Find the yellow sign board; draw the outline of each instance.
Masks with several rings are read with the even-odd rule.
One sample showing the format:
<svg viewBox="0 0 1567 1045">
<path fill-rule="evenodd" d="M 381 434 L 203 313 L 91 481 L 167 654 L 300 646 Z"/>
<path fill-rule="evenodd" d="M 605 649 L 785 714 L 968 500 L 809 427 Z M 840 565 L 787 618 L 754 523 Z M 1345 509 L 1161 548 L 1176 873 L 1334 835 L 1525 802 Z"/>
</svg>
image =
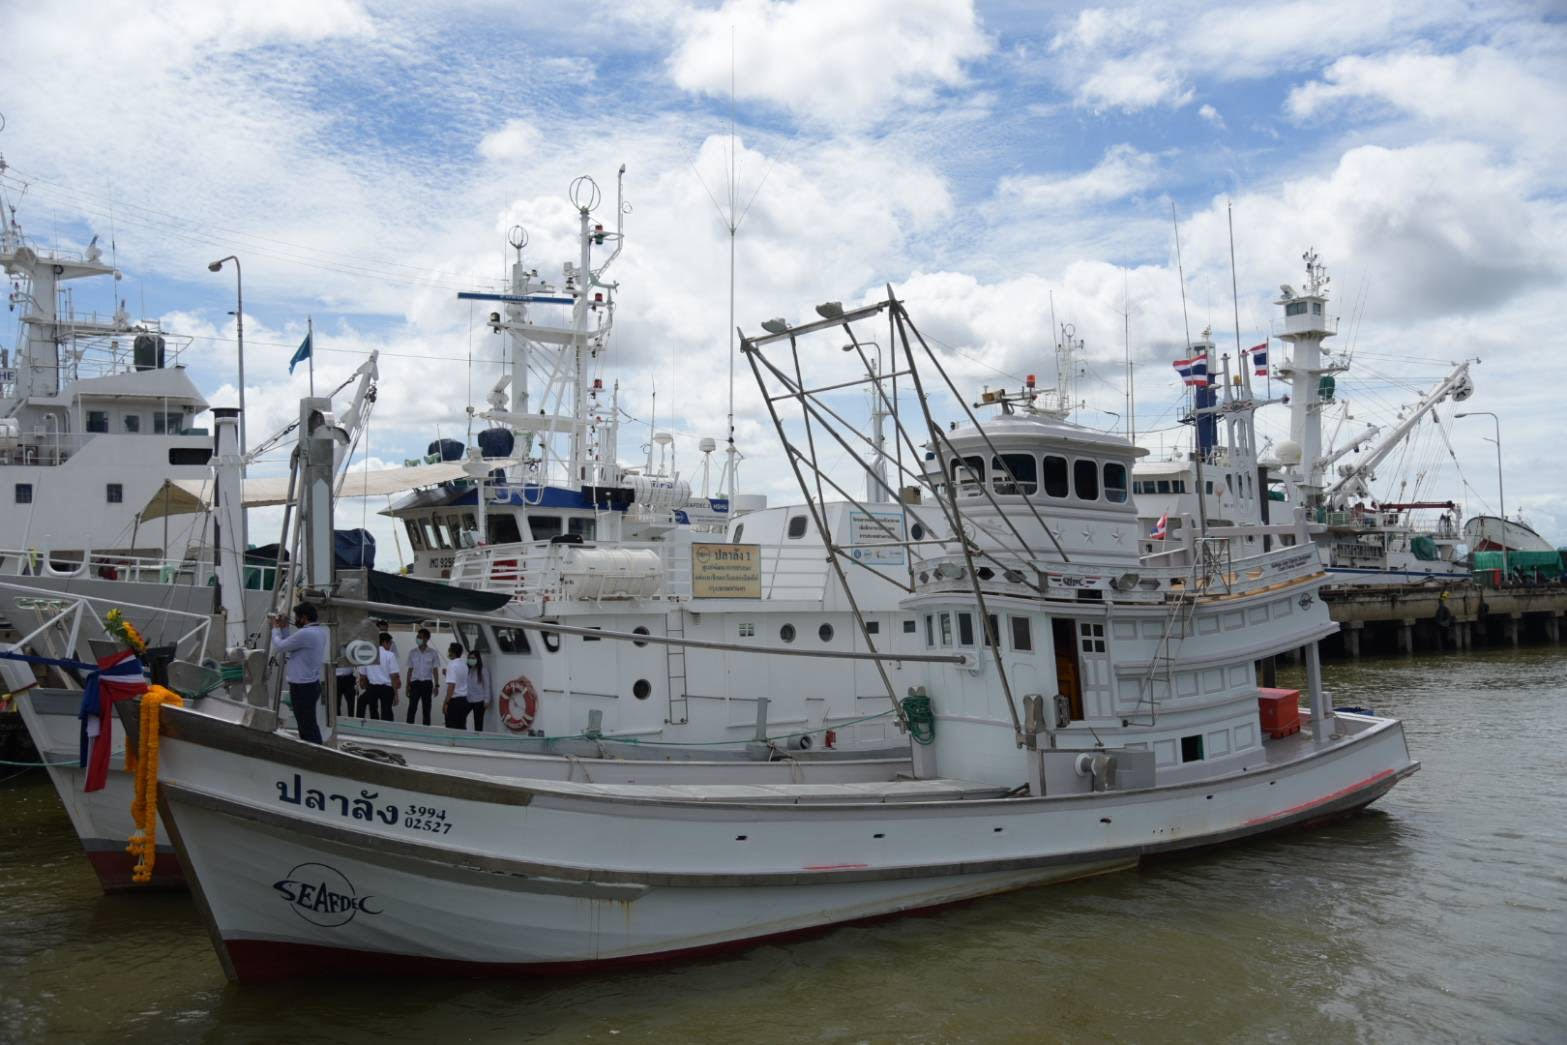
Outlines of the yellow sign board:
<svg viewBox="0 0 1567 1045">
<path fill-rule="evenodd" d="M 691 546 L 692 598 L 761 598 L 761 567 L 760 546 L 752 544 L 723 544 L 695 543 Z"/>
</svg>

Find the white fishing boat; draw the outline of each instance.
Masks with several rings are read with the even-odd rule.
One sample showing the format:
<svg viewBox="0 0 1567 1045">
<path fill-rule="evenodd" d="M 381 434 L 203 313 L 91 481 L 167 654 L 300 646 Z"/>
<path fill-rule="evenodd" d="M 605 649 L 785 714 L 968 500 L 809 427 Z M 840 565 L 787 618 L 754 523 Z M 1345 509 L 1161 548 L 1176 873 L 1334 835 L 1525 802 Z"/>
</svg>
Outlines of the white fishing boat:
<svg viewBox="0 0 1567 1045">
<path fill-rule="evenodd" d="M 1465 401 L 1474 393 L 1467 360 L 1460 363 L 1386 427 L 1370 423 L 1349 434 L 1343 428 L 1352 419 L 1337 383 L 1350 366 L 1348 353 L 1331 353 L 1322 343 L 1336 334 L 1336 322 L 1328 310 L 1328 275 L 1314 252 L 1306 252 L 1306 281 L 1299 290 L 1281 285 L 1282 333 L 1275 336 L 1292 345 L 1292 357 L 1270 370 L 1290 389 L 1282 399 L 1268 399 L 1257 386 L 1270 368 L 1267 343 L 1247 350 L 1233 361 L 1222 355 L 1208 329 L 1190 346 L 1188 355 L 1205 361 L 1207 374 L 1192 391 L 1193 450 L 1169 460 L 1140 461 L 1133 475 L 1142 515 L 1145 553 L 1163 561 L 1184 561 L 1184 538 L 1200 526 L 1212 534 L 1236 522 L 1250 524 L 1291 515 L 1297 505 L 1307 509 L 1310 538 L 1322 548 L 1332 585 L 1399 585 L 1463 581 L 1469 578 L 1460 504 L 1449 500 L 1405 499 L 1406 486 L 1398 498 L 1378 502 L 1372 495 L 1379 468 L 1405 447 L 1441 403 Z M 1256 449 L 1254 411 L 1281 402 L 1290 409 L 1290 435 L 1268 452 Z M 1341 411 L 1329 436 L 1324 436 L 1324 418 Z"/>
<path fill-rule="evenodd" d="M 1322 685 L 1316 642 L 1335 630 L 1318 593 L 1327 579 L 1301 517 L 1259 528 L 1263 536 L 1293 534 L 1299 545 L 1238 557 L 1227 539 L 1190 566 L 1152 567 L 1141 563 L 1130 469 L 1139 452 L 1125 442 L 1033 411 L 1029 390 L 989 398 L 1002 417 L 947 428 L 932 417 L 931 387 L 962 400 L 896 300 L 858 309 L 822 305 L 823 320 L 794 327 L 776 320 L 742 347 L 772 409 L 800 407 L 798 425 L 773 415 L 834 574 L 857 568 L 822 517 L 824 487 L 845 488 L 819 467 L 812 448 L 850 437 L 826 401 L 843 382 L 802 383 L 795 365 L 770 360 L 768 346 L 810 349 L 820 331 L 864 345 L 863 325 L 886 313 L 892 349 L 889 367 L 853 381 L 883 397 L 897 432 L 898 511 L 930 509 L 953 535 L 916 570 L 903 604 L 928 652 L 895 683 L 878 655 L 879 681 L 910 736 L 910 774 L 850 783 L 760 783 L 745 764 L 695 783 L 540 781 L 466 770 L 427 768 L 304 743 L 278 730 L 266 708 L 249 708 L 238 722 L 165 707 L 158 736 L 159 803 L 227 973 L 244 981 L 333 970 L 486 973 L 584 968 L 688 954 L 1130 866 L 1144 857 L 1310 823 L 1363 808 L 1416 769 L 1397 720 L 1333 711 Z M 1296 693 L 1258 690 L 1258 660 L 1304 646 L 1310 709 L 1303 717 Z M 333 588 L 326 559 L 308 559 L 334 629 L 380 607 Z M 851 593 L 847 599 L 869 653 L 882 648 Z M 753 661 L 780 653 L 776 639 L 758 634 L 746 646 Z M 603 631 L 601 642 L 670 643 L 669 637 Z M 905 528 L 878 523 L 888 548 L 912 543 Z"/>
</svg>

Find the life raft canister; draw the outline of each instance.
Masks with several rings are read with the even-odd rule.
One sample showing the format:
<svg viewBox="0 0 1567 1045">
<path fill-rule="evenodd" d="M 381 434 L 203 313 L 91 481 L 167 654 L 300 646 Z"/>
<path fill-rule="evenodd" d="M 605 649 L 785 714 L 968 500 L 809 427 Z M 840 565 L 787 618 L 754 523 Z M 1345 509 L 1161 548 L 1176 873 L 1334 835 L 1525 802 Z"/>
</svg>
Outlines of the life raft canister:
<svg viewBox="0 0 1567 1045">
<path fill-rule="evenodd" d="M 530 728 L 538 713 L 539 695 L 532 682 L 526 676 L 521 676 L 506 683 L 501 689 L 499 699 L 500 716 L 505 726 L 513 732 L 525 732 Z"/>
</svg>

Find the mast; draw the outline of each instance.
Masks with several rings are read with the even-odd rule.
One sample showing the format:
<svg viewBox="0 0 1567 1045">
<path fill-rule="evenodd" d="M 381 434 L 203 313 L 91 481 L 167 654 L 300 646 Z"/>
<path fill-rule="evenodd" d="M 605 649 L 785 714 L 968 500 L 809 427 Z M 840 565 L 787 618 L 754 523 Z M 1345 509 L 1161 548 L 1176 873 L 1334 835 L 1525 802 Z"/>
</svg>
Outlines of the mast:
<svg viewBox="0 0 1567 1045">
<path fill-rule="evenodd" d="M 1281 296 L 1275 301 L 1285 310 L 1285 330 L 1279 337 L 1292 344 L 1292 358 L 1280 374 L 1291 386 L 1291 438 L 1300 453 L 1296 467 L 1296 481 L 1301 490 L 1303 504 L 1311 505 L 1320 500 L 1323 489 L 1321 414 L 1323 378 L 1344 369 L 1342 365 L 1323 366 L 1322 341 L 1336 332 L 1328 326 L 1325 311 L 1329 279 L 1313 248 L 1303 254 L 1307 278 L 1303 292 L 1298 294 L 1289 284 L 1280 285 Z"/>
</svg>

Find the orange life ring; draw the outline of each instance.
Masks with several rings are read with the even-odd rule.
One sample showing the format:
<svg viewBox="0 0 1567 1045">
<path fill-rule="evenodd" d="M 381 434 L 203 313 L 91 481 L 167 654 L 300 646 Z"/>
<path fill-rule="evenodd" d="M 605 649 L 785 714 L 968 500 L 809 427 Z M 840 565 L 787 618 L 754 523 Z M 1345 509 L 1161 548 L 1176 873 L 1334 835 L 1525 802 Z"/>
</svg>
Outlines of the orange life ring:
<svg viewBox="0 0 1567 1045">
<path fill-rule="evenodd" d="M 508 681 L 500 690 L 499 707 L 501 720 L 508 729 L 514 732 L 525 732 L 530 728 L 537 715 L 539 700 L 538 692 L 530 680 L 524 676 Z"/>
</svg>

